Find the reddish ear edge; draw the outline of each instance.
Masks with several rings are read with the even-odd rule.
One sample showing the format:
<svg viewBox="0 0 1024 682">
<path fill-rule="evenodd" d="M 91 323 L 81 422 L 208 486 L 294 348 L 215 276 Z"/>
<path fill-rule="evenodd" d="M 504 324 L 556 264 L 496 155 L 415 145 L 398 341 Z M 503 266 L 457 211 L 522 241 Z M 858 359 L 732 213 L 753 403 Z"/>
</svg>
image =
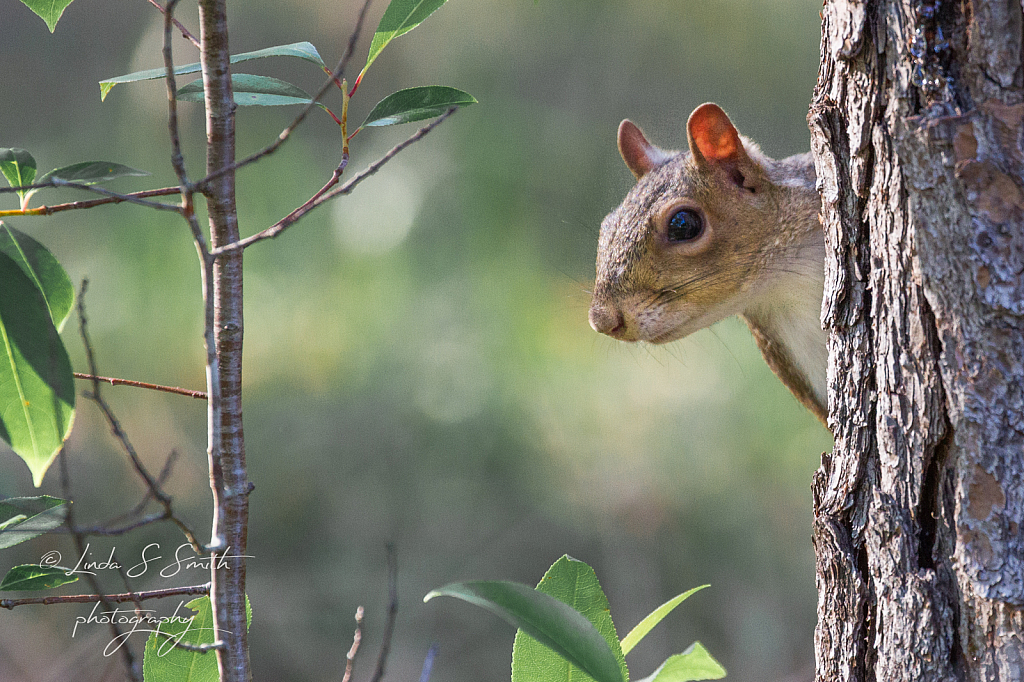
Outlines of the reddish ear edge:
<svg viewBox="0 0 1024 682">
<path fill-rule="evenodd" d="M 724 111 L 717 104 L 707 103 L 696 108 L 688 118 L 687 129 L 691 153 L 696 158 L 711 161 L 737 160 L 744 153 L 738 132 Z"/>
<path fill-rule="evenodd" d="M 618 149 L 626 165 L 638 180 L 651 170 L 665 161 L 669 157 L 664 151 L 649 143 L 640 129 L 627 119 L 621 122 L 618 129 L 617 137 Z"/>
</svg>

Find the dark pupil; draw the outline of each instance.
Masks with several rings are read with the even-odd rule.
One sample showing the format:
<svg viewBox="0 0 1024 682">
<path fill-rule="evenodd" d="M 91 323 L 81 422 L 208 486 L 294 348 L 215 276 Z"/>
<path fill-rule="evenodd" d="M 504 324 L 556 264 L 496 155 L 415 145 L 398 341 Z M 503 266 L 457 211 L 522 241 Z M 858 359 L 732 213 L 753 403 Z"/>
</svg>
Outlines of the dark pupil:
<svg viewBox="0 0 1024 682">
<path fill-rule="evenodd" d="M 668 232 L 667 236 L 670 241 L 687 241 L 695 239 L 702 233 L 703 223 L 701 216 L 695 211 L 688 209 L 681 209 L 672 215 L 668 222 Z"/>
</svg>

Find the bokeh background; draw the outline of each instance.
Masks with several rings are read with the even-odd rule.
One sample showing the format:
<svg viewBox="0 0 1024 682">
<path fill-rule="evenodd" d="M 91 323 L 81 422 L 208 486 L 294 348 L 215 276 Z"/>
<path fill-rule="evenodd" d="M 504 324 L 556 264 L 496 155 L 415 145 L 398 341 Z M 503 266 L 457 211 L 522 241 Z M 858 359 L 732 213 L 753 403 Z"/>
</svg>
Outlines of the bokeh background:
<svg viewBox="0 0 1024 682">
<path fill-rule="evenodd" d="M 400 610 L 386 679 L 417 680 L 427 647 L 438 642 L 434 681 L 508 680 L 513 630 L 492 615 L 455 600 L 420 601 L 430 589 L 455 580 L 483 578 L 534 582 L 565 552 L 596 568 L 621 636 L 655 606 L 692 586 L 712 584 L 665 620 L 627 659 L 634 679 L 648 675 L 662 659 L 700 639 L 738 681 L 811 679 L 815 601 L 809 483 L 830 436 L 769 373 L 743 324 L 733 319 L 667 347 L 628 346 L 598 335 L 586 323 L 598 224 L 633 184 L 615 149 L 615 125 L 630 116 L 662 147 L 684 146 L 686 115 L 702 101 L 717 101 L 773 157 L 807 151 L 805 115 L 817 69 L 820 3 L 813 0 L 619 0 L 452 0 L 416 30 L 394 41 L 377 60 L 351 106 L 356 122 L 382 97 L 402 87 L 444 83 L 473 93 L 481 103 L 463 110 L 349 196 L 315 212 L 279 238 L 246 251 L 245 422 L 253 494 L 250 539 L 251 652 L 257 680 L 340 680 L 358 605 L 367 607 L 356 680 L 370 677 L 387 607 L 386 543 L 398 549 Z M 97 80 L 159 65 L 161 18 L 147 2 L 76 1 L 52 34 L 18 0 L 0 0 L 0 145 L 28 148 L 44 170 L 91 158 L 121 162 L 154 173 L 109 184 L 122 192 L 172 184 L 162 82 L 117 86 L 101 104 Z M 86 277 L 89 326 L 102 374 L 196 388 L 204 387 L 199 273 L 189 233 L 174 217 L 127 205 L 8 222 L 51 248 L 77 284 Z M 88 606 L 24 607 L 0 614 L 0 680 L 121 680 L 120 657 L 103 658 L 107 629 L 74 623 Z M 174 450 L 181 454 L 168 487 L 186 520 L 207 536 L 211 518 L 202 402 L 109 386 L 103 392 L 152 471 Z M 276 155 L 239 173 L 240 218 L 246 235 L 273 223 L 324 184 L 341 155 L 341 136 L 328 116 L 317 112 Z M 356 1 L 285 0 L 233 4 L 230 43 L 235 53 L 309 39 L 331 65 L 339 58 L 357 14 Z M 67 451 L 79 522 L 101 522 L 134 506 L 144 491 L 93 406 L 83 398 Z M 181 538 L 165 523 L 118 538 L 92 538 L 89 559 L 134 565 L 151 542 L 167 564 Z M 296 113 L 295 108 L 242 108 L 238 115 L 240 155 L 266 145 Z M 352 173 L 415 130 L 408 126 L 364 131 L 353 140 Z M 279 59 L 246 63 L 241 71 L 278 76 L 314 92 L 322 76 L 307 63 Z M 77 562 L 69 537 L 50 535 L 0 553 L 0 570 L 55 549 Z M 190 175 L 202 176 L 203 123 L 198 105 L 180 106 Z M 0 445 L 0 496 L 35 495 L 26 466 Z M 200 569 L 162 578 L 153 567 L 132 584 L 140 590 L 203 582 Z M 349 77 L 357 71 L 386 2 L 376 1 Z M 77 371 L 86 371 L 76 323 L 63 331 Z M 70 192 L 38 193 L 36 205 L 83 198 Z M 114 570 L 98 572 L 109 591 L 124 591 Z M 195 50 L 178 38 L 177 62 L 196 61 Z M 56 465 L 41 492 L 61 495 Z M 193 9 L 183 2 L 180 18 L 195 28 Z M 168 616 L 177 601 L 150 604 Z M 82 581 L 60 593 L 89 591 Z"/>
</svg>

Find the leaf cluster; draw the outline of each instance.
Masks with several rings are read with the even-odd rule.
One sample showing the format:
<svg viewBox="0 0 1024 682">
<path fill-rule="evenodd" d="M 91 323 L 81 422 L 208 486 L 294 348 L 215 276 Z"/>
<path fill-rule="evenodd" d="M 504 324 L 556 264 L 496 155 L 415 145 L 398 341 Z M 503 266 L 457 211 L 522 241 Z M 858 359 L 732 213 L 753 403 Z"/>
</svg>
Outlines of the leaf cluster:
<svg viewBox="0 0 1024 682">
<path fill-rule="evenodd" d="M 656 625 L 688 597 L 707 586 L 698 587 L 679 595 L 656 609 L 619 641 L 610 613 L 609 603 L 592 568 L 586 564 L 565 555 L 551 566 L 535 589 L 519 583 L 500 581 L 471 581 L 451 584 L 430 592 L 424 601 L 440 596 L 455 597 L 486 609 L 519 628 L 514 643 L 512 662 L 512 682 L 563 682 L 580 679 L 602 682 L 630 682 L 624 657 Z M 699 642 L 694 642 L 688 649 L 667 659 L 657 670 L 640 682 L 685 682 L 723 678 L 727 673 Z"/>
</svg>

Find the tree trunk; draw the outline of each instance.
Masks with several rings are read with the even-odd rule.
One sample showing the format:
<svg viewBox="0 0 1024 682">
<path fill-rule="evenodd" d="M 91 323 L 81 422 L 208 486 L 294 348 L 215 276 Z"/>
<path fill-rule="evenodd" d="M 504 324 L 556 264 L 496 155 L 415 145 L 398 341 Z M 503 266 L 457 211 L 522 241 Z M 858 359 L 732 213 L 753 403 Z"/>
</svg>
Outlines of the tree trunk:
<svg viewBox="0 0 1024 682">
<path fill-rule="evenodd" d="M 836 440 L 834 453 L 824 456 L 813 483 L 819 605 L 815 640 L 817 680 L 1024 680 L 1024 201 L 1022 9 L 1020 0 L 828 0 L 824 6 L 821 67 L 809 118 L 820 189 L 827 250 L 823 322 L 830 331 L 830 421 Z"/>
</svg>

